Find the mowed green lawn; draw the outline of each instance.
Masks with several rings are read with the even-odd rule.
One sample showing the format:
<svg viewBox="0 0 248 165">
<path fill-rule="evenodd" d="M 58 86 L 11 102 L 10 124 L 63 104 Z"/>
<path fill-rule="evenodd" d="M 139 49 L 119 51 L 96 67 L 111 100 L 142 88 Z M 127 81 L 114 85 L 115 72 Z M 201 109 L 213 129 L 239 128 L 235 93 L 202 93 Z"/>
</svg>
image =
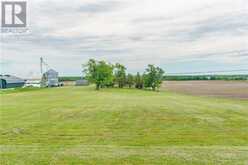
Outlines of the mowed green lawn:
<svg viewBox="0 0 248 165">
<path fill-rule="evenodd" d="M 41 164 L 39 165 L 54 164 L 62 165 L 73 164 L 150 164 L 187 165 L 248 165 L 248 101 L 244 101 L 190 96 L 164 92 L 155 92 L 131 89 L 106 89 L 96 92 L 93 87 L 64 87 L 27 91 L 1 92 L 0 135 L 0 164 L 18 165 Z"/>
</svg>

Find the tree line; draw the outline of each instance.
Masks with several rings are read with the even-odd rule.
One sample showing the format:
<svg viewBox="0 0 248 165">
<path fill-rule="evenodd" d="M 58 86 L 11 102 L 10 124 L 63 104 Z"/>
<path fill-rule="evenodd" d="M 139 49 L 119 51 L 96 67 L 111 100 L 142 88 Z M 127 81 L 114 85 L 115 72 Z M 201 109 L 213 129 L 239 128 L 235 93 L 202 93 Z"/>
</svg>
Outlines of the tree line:
<svg viewBox="0 0 248 165">
<path fill-rule="evenodd" d="M 170 75 L 164 76 L 164 80 L 169 81 L 187 81 L 204 80 L 248 80 L 248 75 L 242 74 L 244 75 Z"/>
<path fill-rule="evenodd" d="M 191 75 L 178 75 L 174 76 L 172 75 L 168 75 L 164 76 L 163 80 L 166 81 L 179 81 L 196 80 L 248 80 L 248 75 L 242 74 L 244 75 Z M 61 76 L 63 77 L 59 77 L 59 81 L 74 81 L 82 79 L 82 77 L 76 76 Z"/>
<path fill-rule="evenodd" d="M 149 64 L 145 70 L 142 74 L 138 72 L 134 75 L 130 73 L 127 73 L 127 68 L 123 65 L 119 63 L 113 64 L 110 63 L 105 61 L 98 61 L 94 59 L 90 59 L 87 63 L 83 65 L 83 72 L 85 75 L 85 79 L 87 79 L 90 83 L 94 83 L 96 86 L 96 90 L 103 88 L 113 87 L 117 86 L 118 88 L 122 88 L 127 87 L 132 88 L 134 87 L 138 89 L 142 89 L 144 88 L 148 89 L 152 89 L 153 91 L 158 90 L 163 80 L 164 74 L 164 70 L 159 67 Z"/>
</svg>

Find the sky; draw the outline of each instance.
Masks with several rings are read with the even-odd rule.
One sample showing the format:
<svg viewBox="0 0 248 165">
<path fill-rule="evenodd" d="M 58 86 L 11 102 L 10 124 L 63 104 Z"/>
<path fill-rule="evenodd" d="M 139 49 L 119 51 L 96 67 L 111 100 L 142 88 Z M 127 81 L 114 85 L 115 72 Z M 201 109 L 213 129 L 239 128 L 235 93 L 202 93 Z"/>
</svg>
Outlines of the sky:
<svg viewBox="0 0 248 165">
<path fill-rule="evenodd" d="M 86 63 L 90 58 L 108 61 L 112 63 L 118 62 L 124 64 L 130 73 L 143 72 L 147 64 L 153 64 L 159 66 L 164 69 L 166 73 L 197 72 L 202 72 L 216 70 L 229 70 L 248 69 L 248 0 L 242 0 L 143 0 L 41 0 L 27 0 L 28 10 L 27 14 L 28 24 L 28 32 L 23 34 L 1 34 L 1 60 L 0 62 L 2 74 L 11 74 L 22 77 L 29 78 L 38 77 L 40 73 L 39 60 L 42 56 L 50 67 L 58 71 L 61 76 L 75 76 L 82 75 L 82 64 Z"/>
</svg>

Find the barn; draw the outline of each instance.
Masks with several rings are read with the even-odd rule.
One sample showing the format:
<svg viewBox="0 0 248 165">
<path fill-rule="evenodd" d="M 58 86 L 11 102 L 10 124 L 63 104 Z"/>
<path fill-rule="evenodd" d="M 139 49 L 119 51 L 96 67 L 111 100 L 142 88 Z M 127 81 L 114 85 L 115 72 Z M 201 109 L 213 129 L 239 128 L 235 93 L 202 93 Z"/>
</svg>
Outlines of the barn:
<svg viewBox="0 0 248 165">
<path fill-rule="evenodd" d="M 41 86 L 44 87 L 52 87 L 59 86 L 59 81 L 58 72 L 54 71 L 56 70 L 51 69 L 50 68 L 47 72 L 43 73 L 41 81 Z"/>
<path fill-rule="evenodd" d="M 0 75 L 0 87 L 1 89 L 10 88 L 23 87 L 25 83 L 25 80 L 22 79 L 15 76 L 9 75 Z"/>
<path fill-rule="evenodd" d="M 88 81 L 84 79 L 79 79 L 81 80 L 76 80 L 75 85 L 78 86 L 85 86 L 89 85 L 89 82 Z"/>
</svg>

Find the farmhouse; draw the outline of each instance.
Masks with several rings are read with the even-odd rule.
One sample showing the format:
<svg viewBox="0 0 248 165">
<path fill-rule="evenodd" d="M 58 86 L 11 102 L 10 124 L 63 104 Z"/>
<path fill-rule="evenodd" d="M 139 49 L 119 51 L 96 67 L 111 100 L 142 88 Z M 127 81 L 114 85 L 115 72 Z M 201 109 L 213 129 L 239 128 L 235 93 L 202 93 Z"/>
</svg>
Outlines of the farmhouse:
<svg viewBox="0 0 248 165">
<path fill-rule="evenodd" d="M 25 84 L 25 80 L 22 79 L 11 75 L 0 75 L 0 87 L 1 89 L 8 88 L 12 88 L 21 87 Z"/>
<path fill-rule="evenodd" d="M 43 73 L 41 81 L 41 86 L 44 87 L 50 87 L 59 86 L 59 81 L 58 72 L 54 71 L 56 70 L 51 69 L 50 68 L 47 72 Z"/>
</svg>

